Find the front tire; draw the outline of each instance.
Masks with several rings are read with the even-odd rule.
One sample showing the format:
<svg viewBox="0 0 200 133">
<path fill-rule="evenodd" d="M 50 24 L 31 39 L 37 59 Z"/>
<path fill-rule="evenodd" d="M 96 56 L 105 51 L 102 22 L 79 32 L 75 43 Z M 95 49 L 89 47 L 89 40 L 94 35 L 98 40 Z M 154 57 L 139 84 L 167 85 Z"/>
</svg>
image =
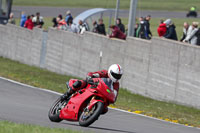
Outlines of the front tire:
<svg viewBox="0 0 200 133">
<path fill-rule="evenodd" d="M 79 125 L 82 126 L 87 127 L 95 121 L 96 121 L 102 112 L 104 108 L 104 104 L 101 102 L 97 102 L 93 107 L 91 110 L 92 111 L 88 111 L 86 107 L 80 116 L 79 119 Z"/>
<path fill-rule="evenodd" d="M 60 113 L 60 110 L 66 105 L 66 101 L 61 101 L 61 98 L 58 98 L 51 107 L 48 113 L 48 115 L 49 119 L 53 122 L 59 122 L 63 120 L 59 117 Z"/>
</svg>

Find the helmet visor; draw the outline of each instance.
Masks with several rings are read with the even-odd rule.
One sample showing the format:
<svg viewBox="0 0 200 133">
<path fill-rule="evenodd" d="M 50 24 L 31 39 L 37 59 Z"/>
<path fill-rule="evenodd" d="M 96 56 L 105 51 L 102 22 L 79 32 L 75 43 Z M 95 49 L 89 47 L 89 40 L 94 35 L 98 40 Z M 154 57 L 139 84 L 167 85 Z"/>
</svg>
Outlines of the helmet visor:
<svg viewBox="0 0 200 133">
<path fill-rule="evenodd" d="M 118 80 L 121 79 L 122 74 L 117 74 L 111 71 L 110 71 L 112 76 L 116 79 Z"/>
</svg>

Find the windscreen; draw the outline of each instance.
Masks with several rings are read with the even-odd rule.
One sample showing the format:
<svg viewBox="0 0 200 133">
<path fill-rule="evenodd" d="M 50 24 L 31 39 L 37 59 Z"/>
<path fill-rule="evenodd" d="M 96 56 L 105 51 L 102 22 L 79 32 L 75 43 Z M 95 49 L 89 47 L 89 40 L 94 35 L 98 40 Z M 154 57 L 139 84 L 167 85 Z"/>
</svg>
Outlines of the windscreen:
<svg viewBox="0 0 200 133">
<path fill-rule="evenodd" d="M 111 80 L 107 78 L 101 78 L 106 85 L 112 90 L 113 90 L 113 85 L 111 84 L 113 84 Z"/>
<path fill-rule="evenodd" d="M 8 0 L 0 0 L 0 17 L 8 17 Z"/>
</svg>

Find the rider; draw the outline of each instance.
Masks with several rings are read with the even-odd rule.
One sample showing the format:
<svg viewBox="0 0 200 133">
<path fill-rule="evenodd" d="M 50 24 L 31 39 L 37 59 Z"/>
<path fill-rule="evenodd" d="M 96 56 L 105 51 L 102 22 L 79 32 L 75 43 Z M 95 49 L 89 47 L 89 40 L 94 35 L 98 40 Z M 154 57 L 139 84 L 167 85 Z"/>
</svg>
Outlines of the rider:
<svg viewBox="0 0 200 133">
<path fill-rule="evenodd" d="M 74 93 L 81 89 L 85 88 L 87 85 L 89 83 L 87 82 L 92 80 L 92 78 L 106 78 L 109 80 L 107 81 L 111 83 L 111 88 L 114 92 L 115 96 L 115 102 L 118 94 L 119 87 L 119 83 L 118 81 L 120 80 L 123 73 L 122 67 L 118 64 L 114 64 L 109 67 L 108 72 L 107 70 L 103 70 L 95 72 L 90 72 L 87 74 L 87 78 L 86 79 L 88 80 L 78 80 L 75 82 L 74 82 L 72 86 L 68 85 L 68 89 L 69 88 L 67 92 L 62 96 L 61 97 L 62 100 L 64 100 L 71 96 Z"/>
</svg>

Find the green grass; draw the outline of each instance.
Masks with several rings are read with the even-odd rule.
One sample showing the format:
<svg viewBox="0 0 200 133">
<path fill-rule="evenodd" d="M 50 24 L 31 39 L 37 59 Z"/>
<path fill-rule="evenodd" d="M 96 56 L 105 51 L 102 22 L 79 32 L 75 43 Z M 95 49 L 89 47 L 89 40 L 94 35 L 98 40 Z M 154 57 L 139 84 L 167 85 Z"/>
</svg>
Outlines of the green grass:
<svg viewBox="0 0 200 133">
<path fill-rule="evenodd" d="M 200 127 L 200 110 L 198 109 L 193 108 L 165 102 L 158 101 L 138 95 L 133 94 L 125 89 L 120 89 L 118 98 L 116 103 L 115 106 L 119 108 L 132 111 L 136 111 L 137 110 L 142 111 L 142 114 L 148 115 L 162 119 L 178 120 L 179 123 L 192 125 L 193 126 Z M 0 57 L 0 76 L 8 78 L 24 83 L 38 87 L 45 88 L 56 91 L 62 93 L 66 91 L 65 82 L 72 78 L 71 76 L 61 75 L 51 72 L 47 71 L 47 70 L 19 63 L 19 62 L 14 61 Z"/>
<path fill-rule="evenodd" d="M 94 8 L 98 7 L 107 8 L 115 8 L 116 4 L 116 0 L 72 0 L 48 0 L 15 0 L 13 1 L 14 5 L 23 6 L 47 6 L 66 7 L 75 7 Z M 200 7 L 200 3 L 199 0 L 138 0 L 138 10 L 160 10 L 179 11 L 188 11 L 191 6 L 196 6 L 197 8 Z M 123 9 L 129 9 L 130 4 L 130 0 L 121 0 L 120 3 L 120 8 Z"/>
<path fill-rule="evenodd" d="M 75 131 L 67 129 L 55 128 L 50 128 L 33 125 L 27 124 L 18 124 L 11 122 L 4 121 L 0 121 L 0 133 L 84 133 L 81 131 Z"/>
</svg>

